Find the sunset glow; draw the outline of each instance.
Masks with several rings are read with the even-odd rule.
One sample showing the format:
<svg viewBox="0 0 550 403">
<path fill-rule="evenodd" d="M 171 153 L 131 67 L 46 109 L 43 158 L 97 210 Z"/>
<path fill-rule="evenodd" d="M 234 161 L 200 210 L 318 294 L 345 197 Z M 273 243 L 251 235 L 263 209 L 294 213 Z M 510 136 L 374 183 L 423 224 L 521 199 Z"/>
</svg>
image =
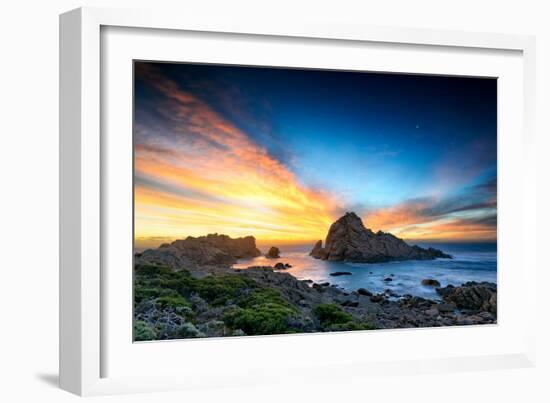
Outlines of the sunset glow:
<svg viewBox="0 0 550 403">
<path fill-rule="evenodd" d="M 455 127 L 447 150 L 428 144 L 421 153 L 407 146 L 430 140 L 412 139 L 422 134 L 424 121 L 430 136 L 441 136 L 440 128 L 420 111 L 418 119 L 407 117 L 408 132 L 399 132 L 399 127 L 376 120 L 372 127 L 356 125 L 350 116 L 370 105 L 316 105 L 325 102 L 337 102 L 342 94 L 334 93 L 334 99 L 323 98 L 321 93 L 307 96 L 307 88 L 289 87 L 287 103 L 282 70 L 233 68 L 229 67 L 174 65 L 139 62 L 135 65 L 136 90 L 134 132 L 135 156 L 135 246 L 154 246 L 167 241 L 212 233 L 222 233 L 233 237 L 254 235 L 259 243 L 304 243 L 324 238 L 331 223 L 346 211 L 355 211 L 369 228 L 391 232 L 406 239 L 455 240 L 494 240 L 496 236 L 496 130 L 493 126 L 479 128 L 487 137 L 469 133 L 463 140 Z M 323 124 L 325 106 L 334 110 L 334 119 L 342 119 L 341 127 L 335 120 Z M 479 149 L 482 157 L 470 162 L 468 155 Z M 316 76 L 309 85 L 313 86 L 328 82 Z M 288 70 L 286 74 L 299 85 L 303 79 L 291 77 L 294 71 Z M 331 86 L 339 80 L 330 77 Z M 327 140 L 326 131 L 334 134 Z M 476 123 L 469 130 L 478 130 Z"/>
</svg>

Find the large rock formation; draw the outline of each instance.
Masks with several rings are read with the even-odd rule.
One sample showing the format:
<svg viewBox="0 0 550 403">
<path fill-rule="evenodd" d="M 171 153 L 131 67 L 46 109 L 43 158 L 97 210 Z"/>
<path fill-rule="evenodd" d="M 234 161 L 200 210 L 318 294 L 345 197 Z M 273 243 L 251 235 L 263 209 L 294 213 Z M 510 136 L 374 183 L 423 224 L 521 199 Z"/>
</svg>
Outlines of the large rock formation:
<svg viewBox="0 0 550 403">
<path fill-rule="evenodd" d="M 326 240 L 324 249 L 322 245 L 322 241 L 318 241 L 310 253 L 314 258 L 333 261 L 343 261 L 368 263 L 385 262 L 399 260 L 428 260 L 438 258 L 451 258 L 451 256 L 433 248 L 426 249 L 416 246 L 411 246 L 401 239 L 391 234 L 380 231 L 376 233 L 365 227 L 359 217 L 354 212 L 348 212 L 331 225 Z"/>
<path fill-rule="evenodd" d="M 136 263 L 145 264 L 147 263 L 167 266 L 177 270 L 184 268 L 189 269 L 198 266 L 230 265 L 236 262 L 240 258 L 256 257 L 262 253 L 256 248 L 255 238 L 251 236 L 233 239 L 226 235 L 214 234 L 208 234 L 210 235 L 198 237 L 188 237 L 183 240 L 177 240 L 169 244 L 164 244 L 156 249 L 149 249 L 140 254 L 136 254 Z"/>
</svg>

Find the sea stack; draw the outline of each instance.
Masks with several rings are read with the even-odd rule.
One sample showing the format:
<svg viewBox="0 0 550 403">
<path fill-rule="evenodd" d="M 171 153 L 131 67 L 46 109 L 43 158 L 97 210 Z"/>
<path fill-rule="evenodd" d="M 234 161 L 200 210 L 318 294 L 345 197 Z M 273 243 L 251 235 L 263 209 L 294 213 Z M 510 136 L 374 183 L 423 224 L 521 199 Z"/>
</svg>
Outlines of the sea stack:
<svg viewBox="0 0 550 403">
<path fill-rule="evenodd" d="M 361 219 L 354 212 L 348 212 L 332 224 L 327 235 L 324 248 L 319 240 L 310 253 L 312 257 L 325 260 L 365 263 L 375 263 L 402 260 L 429 260 L 437 258 L 453 258 L 437 249 L 431 248 L 425 249 L 415 245 L 411 246 L 401 239 L 391 234 L 380 231 L 376 233 L 365 227 Z"/>
<path fill-rule="evenodd" d="M 271 258 L 279 258 L 280 256 L 280 252 L 279 248 L 272 246 L 266 254 L 266 257 Z"/>
</svg>

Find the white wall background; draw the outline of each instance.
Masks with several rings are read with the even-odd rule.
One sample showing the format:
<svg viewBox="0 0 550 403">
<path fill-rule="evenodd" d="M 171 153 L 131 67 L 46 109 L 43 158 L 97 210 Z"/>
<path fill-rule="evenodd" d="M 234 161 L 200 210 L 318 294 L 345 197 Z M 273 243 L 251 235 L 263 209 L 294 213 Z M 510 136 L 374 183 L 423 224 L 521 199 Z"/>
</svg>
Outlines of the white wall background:
<svg viewBox="0 0 550 403">
<path fill-rule="evenodd" d="M 58 259 L 58 14 L 81 5 L 97 5 L 115 7 L 152 7 L 183 6 L 190 13 L 216 13 L 231 18 L 231 14 L 269 15 L 274 19 L 299 19 L 307 14 L 323 19 L 380 25 L 460 29 L 480 31 L 533 34 L 537 36 L 538 92 L 537 96 L 539 185 L 539 229 L 532 242 L 538 242 L 541 260 L 549 237 L 544 229 L 550 224 L 548 182 L 550 134 L 550 12 L 546 1 L 465 0 L 455 1 L 433 0 L 336 1 L 234 0 L 217 1 L 123 0 L 102 1 L 44 0 L 4 1 L 0 7 L 0 111 L 0 190 L 0 252 L 0 400 L 5 402 L 34 401 L 58 402 L 75 401 L 76 397 L 57 389 Z M 527 402 L 550 401 L 550 309 L 549 301 L 545 294 L 550 276 L 544 271 L 534 281 L 539 284 L 539 300 L 538 367 L 533 369 L 390 378 L 351 379 L 349 383 L 310 384 L 299 387 L 260 387 L 252 389 L 233 389 L 93 398 L 100 401 L 138 402 L 198 400 L 224 402 L 327 401 L 426 401 L 463 402 L 466 398 L 475 401 L 520 401 Z"/>
</svg>

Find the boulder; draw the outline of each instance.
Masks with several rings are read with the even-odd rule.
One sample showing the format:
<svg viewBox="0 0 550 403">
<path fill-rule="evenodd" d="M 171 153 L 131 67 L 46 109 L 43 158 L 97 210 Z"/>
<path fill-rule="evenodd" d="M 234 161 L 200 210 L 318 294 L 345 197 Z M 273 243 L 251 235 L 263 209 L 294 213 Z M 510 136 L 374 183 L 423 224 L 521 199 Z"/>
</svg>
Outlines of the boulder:
<svg viewBox="0 0 550 403">
<path fill-rule="evenodd" d="M 330 276 L 339 276 L 348 275 L 352 275 L 352 273 L 350 272 L 339 271 L 331 273 L 330 272 Z"/>
<path fill-rule="evenodd" d="M 385 296 L 381 294 L 375 294 L 377 295 L 372 295 L 370 298 L 371 302 L 379 303 L 385 300 Z"/>
<path fill-rule="evenodd" d="M 287 268 L 284 263 L 279 262 L 275 264 L 274 267 L 277 270 L 285 270 Z"/>
<path fill-rule="evenodd" d="M 357 288 L 357 293 L 364 296 L 369 296 L 369 297 L 373 295 L 371 292 L 364 288 L 359 288 L 358 290 Z"/>
<path fill-rule="evenodd" d="M 449 285 L 443 288 L 437 288 L 436 290 L 445 302 L 453 303 L 460 309 L 476 311 L 486 311 L 496 315 L 497 311 L 497 289 L 496 284 L 485 282 L 480 283 L 476 282 L 468 282 L 459 287 L 456 287 Z"/>
<path fill-rule="evenodd" d="M 266 257 L 271 258 L 279 258 L 280 256 L 280 252 L 279 248 L 272 246 L 269 250 L 266 255 Z"/>
<path fill-rule="evenodd" d="M 455 304 L 451 303 L 441 303 L 433 306 L 432 309 L 436 309 L 440 312 L 450 313 L 455 311 L 457 307 Z"/>
<path fill-rule="evenodd" d="M 411 246 L 401 239 L 391 234 L 380 231 L 376 233 L 365 227 L 361 219 L 354 212 L 348 212 L 331 225 L 323 249 L 321 240 L 317 242 L 309 254 L 315 258 L 333 261 L 343 261 L 369 263 L 384 262 L 399 260 L 426 260 L 438 258 L 452 258 L 438 249 L 431 248 L 425 249 L 418 246 Z"/>
<path fill-rule="evenodd" d="M 439 287 L 441 286 L 440 282 L 434 279 L 423 279 L 421 282 L 422 285 L 427 286 Z"/>
</svg>

